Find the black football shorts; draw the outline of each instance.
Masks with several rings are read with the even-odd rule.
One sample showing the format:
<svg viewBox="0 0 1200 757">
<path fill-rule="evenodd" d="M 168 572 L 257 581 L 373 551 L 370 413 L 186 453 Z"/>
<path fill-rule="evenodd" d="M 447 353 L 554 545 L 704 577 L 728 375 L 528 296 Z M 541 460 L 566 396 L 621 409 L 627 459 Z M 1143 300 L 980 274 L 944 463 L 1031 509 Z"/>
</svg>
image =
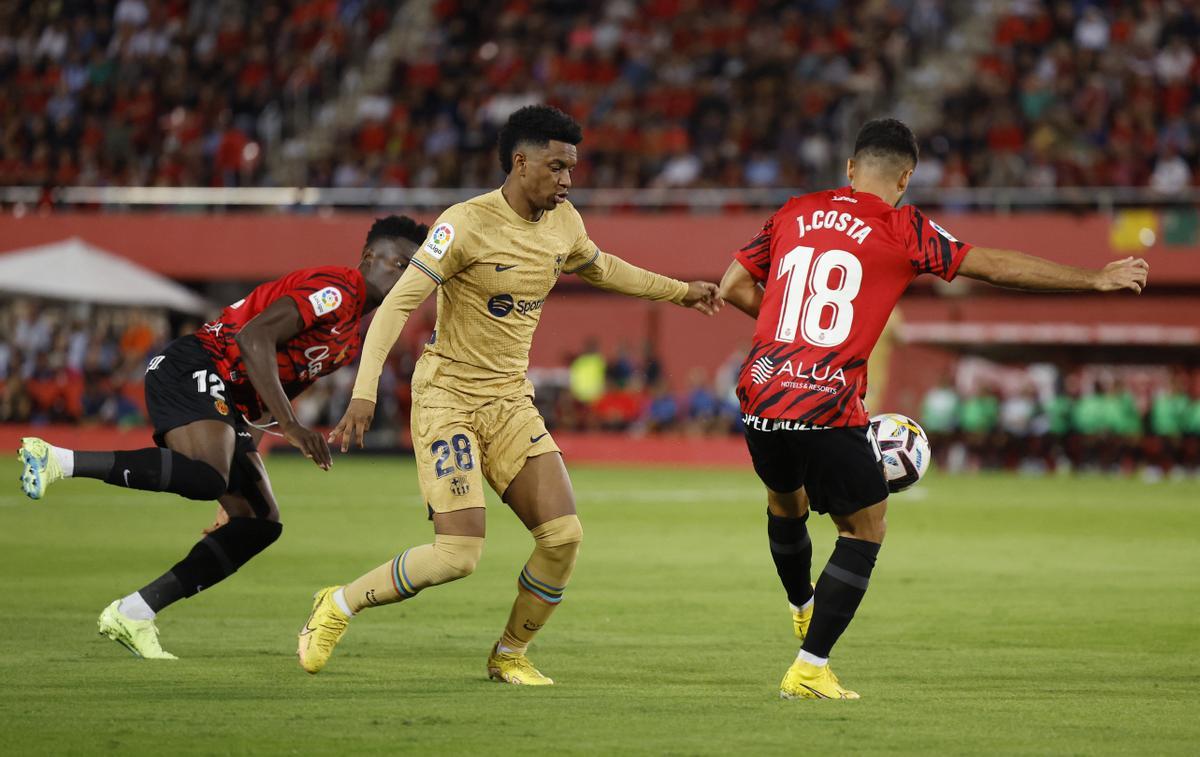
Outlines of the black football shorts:
<svg viewBox="0 0 1200 757">
<path fill-rule="evenodd" d="M 788 494 L 803 487 L 808 495 L 811 509 L 819 513 L 847 515 L 887 499 L 889 493 L 877 445 L 868 426 L 821 429 L 796 428 L 797 424 L 760 418 L 746 417 L 745 436 L 755 471 L 769 490 Z"/>
<path fill-rule="evenodd" d="M 238 456 L 253 453 L 257 450 L 247 424 L 240 414 L 227 400 L 224 383 L 199 340 L 190 335 L 175 340 L 149 362 L 145 378 L 145 398 L 154 432 L 154 441 L 159 446 L 165 446 L 164 436 L 171 430 L 201 420 L 214 420 L 228 424 L 236 432 L 236 452 Z"/>
</svg>

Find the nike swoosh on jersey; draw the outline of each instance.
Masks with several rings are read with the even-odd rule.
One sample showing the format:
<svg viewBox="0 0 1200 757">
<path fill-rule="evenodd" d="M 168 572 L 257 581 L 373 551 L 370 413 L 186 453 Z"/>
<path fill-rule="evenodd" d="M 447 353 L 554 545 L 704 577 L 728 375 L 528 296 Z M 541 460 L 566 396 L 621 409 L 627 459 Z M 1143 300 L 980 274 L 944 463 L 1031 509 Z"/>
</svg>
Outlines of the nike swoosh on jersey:
<svg viewBox="0 0 1200 757">
<path fill-rule="evenodd" d="M 338 329 L 334 327 L 330 327 L 330 332 L 335 335 L 339 335 L 342 333 Z"/>
<path fill-rule="evenodd" d="M 536 443 L 543 438 L 548 435 L 548 431 L 536 436 L 531 435 L 530 439 L 531 443 Z"/>
<path fill-rule="evenodd" d="M 496 272 L 502 272 L 510 270 L 518 266 L 516 264 L 508 265 L 504 265 L 498 264 L 494 267 Z"/>
</svg>

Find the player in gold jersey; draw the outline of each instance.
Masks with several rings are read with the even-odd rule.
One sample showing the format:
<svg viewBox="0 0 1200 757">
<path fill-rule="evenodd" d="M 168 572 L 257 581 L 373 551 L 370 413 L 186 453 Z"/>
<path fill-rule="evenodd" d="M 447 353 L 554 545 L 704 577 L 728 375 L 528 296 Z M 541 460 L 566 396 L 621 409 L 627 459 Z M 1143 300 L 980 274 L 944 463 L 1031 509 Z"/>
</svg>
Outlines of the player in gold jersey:
<svg viewBox="0 0 1200 757">
<path fill-rule="evenodd" d="M 599 250 L 589 238 L 579 214 L 567 199 L 582 133 L 580 126 L 564 113 L 548 106 L 531 106 L 515 111 L 499 134 L 499 157 L 508 178 L 501 188 L 449 208 L 441 215 L 406 273 L 388 295 L 368 331 L 350 407 L 329 437 L 347 451 L 352 441 L 360 446 L 374 413 L 378 380 L 386 357 L 413 310 L 437 289 L 437 329 L 413 373 L 411 426 L 421 491 L 433 514 L 434 543 L 413 547 L 350 583 L 318 591 L 311 615 L 300 632 L 298 651 L 302 667 L 312 674 L 322 669 L 353 616 L 365 608 L 407 600 L 425 588 L 462 578 L 473 572 L 483 550 L 485 529 L 484 478 L 529 529 L 535 541 L 534 552 L 519 574 L 517 596 L 503 634 L 492 649 L 487 665 L 490 678 L 514 684 L 543 685 L 554 683 L 532 666 L 526 655 L 528 645 L 562 599 L 582 537 L 572 487 L 559 450 L 533 403 L 533 387 L 526 377 L 531 342 L 546 297 L 563 273 L 574 274 L 599 288 L 653 300 L 667 301 L 711 315 L 721 306 L 714 283 L 684 283 L 636 267 Z"/>
</svg>

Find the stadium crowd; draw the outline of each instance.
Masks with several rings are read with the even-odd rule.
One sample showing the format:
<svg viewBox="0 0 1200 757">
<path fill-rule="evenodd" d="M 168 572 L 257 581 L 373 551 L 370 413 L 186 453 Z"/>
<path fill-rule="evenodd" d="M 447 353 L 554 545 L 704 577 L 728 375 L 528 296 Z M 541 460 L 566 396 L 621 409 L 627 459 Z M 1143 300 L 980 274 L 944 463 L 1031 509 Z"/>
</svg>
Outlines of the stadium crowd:
<svg viewBox="0 0 1200 757">
<path fill-rule="evenodd" d="M 806 187 L 838 181 L 844 145 L 862 114 L 891 107 L 906 75 L 925 57 L 974 72 L 944 94 L 940 115 L 922 135 L 924 158 L 915 181 L 922 186 L 1148 186 L 1167 194 L 1195 185 L 1200 164 L 1200 21 L 1195 4 L 1174 2 L 1105 3 L 1016 0 L 1001 4 L 988 53 L 965 61 L 945 47 L 972 12 L 967 5 L 937 0 L 645 1 L 437 0 L 427 44 L 398 62 L 387 92 L 362 96 L 358 121 L 337 140 L 333 155 L 309 156 L 306 182 L 313 186 L 490 187 L 499 177 L 492 149 L 497 125 L 517 106 L 542 99 L 561 106 L 586 124 L 587 142 L 577 180 L 588 187 Z M 257 0 L 214 3 L 138 0 L 57 3 L 8 0 L 0 8 L 0 185 L 267 185 L 279 182 L 266 159 L 300 132 L 374 40 L 398 21 L 383 0 Z"/>
<path fill-rule="evenodd" d="M 923 159 L 914 181 L 924 186 L 1148 186 L 1167 196 L 1197 185 L 1200 175 L 1200 11 L 1192 2 L 1075 2 L 1012 0 L 996 23 L 990 52 L 969 63 L 975 70 L 962 87 L 946 94 L 936 127 L 923 135 Z"/>
<path fill-rule="evenodd" d="M 815 0 L 715 2 L 711 0 L 587 1 L 571 3 L 529 0 L 439 0 L 436 45 L 396 68 L 389 95 L 351 135 L 333 173 L 359 182 L 413 186 L 480 187 L 495 184 L 499 175 L 492 147 L 497 128 L 515 107 L 543 100 L 564 108 L 586 126 L 586 145 L 575 180 L 587 187 L 659 187 L 798 186 L 824 179 L 840 160 L 840 146 L 861 113 L 881 105 L 903 70 L 948 24 L 943 2 L 892 3 Z"/>
<path fill-rule="evenodd" d="M 79 185 L 244 186 L 270 183 L 265 156 L 303 126 L 312 106 L 335 94 L 346 66 L 392 23 L 383 0 L 250 0 L 206 3 L 175 0 L 102 0 L 58 3 L 45 0 L 3 1 L 0 10 L 0 185 Z"/>
</svg>

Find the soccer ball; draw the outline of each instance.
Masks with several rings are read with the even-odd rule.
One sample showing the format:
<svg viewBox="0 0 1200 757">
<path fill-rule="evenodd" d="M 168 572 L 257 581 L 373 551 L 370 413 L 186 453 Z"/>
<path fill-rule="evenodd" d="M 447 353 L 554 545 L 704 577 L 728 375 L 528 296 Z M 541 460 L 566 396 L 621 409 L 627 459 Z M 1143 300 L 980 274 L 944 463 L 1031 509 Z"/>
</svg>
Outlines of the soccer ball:
<svg viewBox="0 0 1200 757">
<path fill-rule="evenodd" d="M 887 413 L 871 418 L 870 425 L 878 444 L 881 455 L 881 462 L 890 492 L 895 493 L 903 491 L 915 485 L 927 471 L 931 458 L 931 449 L 927 435 L 915 421 L 901 414 Z"/>
</svg>

